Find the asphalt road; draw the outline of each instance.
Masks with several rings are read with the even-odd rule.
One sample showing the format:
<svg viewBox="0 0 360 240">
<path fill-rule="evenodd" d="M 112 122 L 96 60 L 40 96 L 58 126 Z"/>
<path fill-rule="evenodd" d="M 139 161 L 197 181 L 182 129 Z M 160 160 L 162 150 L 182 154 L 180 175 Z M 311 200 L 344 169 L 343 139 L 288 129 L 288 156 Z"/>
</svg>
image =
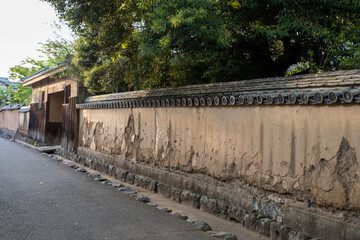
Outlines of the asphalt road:
<svg viewBox="0 0 360 240">
<path fill-rule="evenodd" d="M 106 240 L 119 239 L 187 239 L 212 239 L 209 235 L 194 228 L 192 224 L 140 202 L 122 193 L 113 187 L 107 186 L 82 173 L 77 172 L 57 161 L 53 160 L 34 150 L 8 140 L 0 138 L 0 240 L 31 239 L 41 240 L 62 239 L 87 239 Z"/>
</svg>

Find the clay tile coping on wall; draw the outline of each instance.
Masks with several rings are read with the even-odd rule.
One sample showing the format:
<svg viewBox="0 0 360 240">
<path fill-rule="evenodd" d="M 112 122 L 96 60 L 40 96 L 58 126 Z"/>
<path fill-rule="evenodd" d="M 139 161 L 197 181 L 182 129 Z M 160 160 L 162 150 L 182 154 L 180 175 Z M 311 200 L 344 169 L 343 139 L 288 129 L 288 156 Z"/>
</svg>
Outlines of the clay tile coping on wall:
<svg viewBox="0 0 360 240">
<path fill-rule="evenodd" d="M 0 108 L 0 111 L 7 110 L 15 110 L 19 109 L 24 105 L 20 104 L 15 104 L 17 105 L 7 105 L 3 107 Z"/>
<path fill-rule="evenodd" d="M 323 90 L 330 91 L 331 89 L 335 90 L 347 88 L 360 87 L 360 69 L 355 70 L 337 71 L 314 74 L 300 75 L 285 77 L 278 77 L 257 79 L 245 80 L 230 82 L 217 83 L 209 84 L 193 85 L 175 88 L 166 88 L 154 90 L 147 90 L 118 93 L 95 96 L 92 96 L 85 99 L 85 103 L 132 99 L 147 98 L 157 98 L 171 96 L 187 96 L 206 95 L 240 93 L 254 93 L 261 92 L 263 93 L 267 91 L 280 93 L 284 91 L 295 91 L 312 90 L 317 91 Z"/>
<path fill-rule="evenodd" d="M 29 112 L 30 110 L 30 106 L 23 106 L 23 108 L 22 106 L 18 112 Z"/>
</svg>

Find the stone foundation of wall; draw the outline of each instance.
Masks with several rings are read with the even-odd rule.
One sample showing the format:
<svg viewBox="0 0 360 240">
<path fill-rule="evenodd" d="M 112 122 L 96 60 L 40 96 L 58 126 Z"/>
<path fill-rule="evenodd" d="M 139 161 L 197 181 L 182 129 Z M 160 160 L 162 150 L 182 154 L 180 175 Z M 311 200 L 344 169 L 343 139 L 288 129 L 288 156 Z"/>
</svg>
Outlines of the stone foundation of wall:
<svg viewBox="0 0 360 240">
<path fill-rule="evenodd" d="M 15 137 L 17 133 L 18 132 L 14 130 L 10 130 L 6 128 L 0 128 L 0 136 L 7 139 L 15 139 Z"/>
<path fill-rule="evenodd" d="M 58 148 L 59 154 L 83 165 L 104 173 L 128 183 L 136 185 L 153 192 L 160 194 L 177 202 L 199 209 L 203 211 L 229 220 L 238 222 L 247 229 L 255 231 L 272 239 L 306 239 L 317 238 L 330 240 L 334 239 L 360 239 L 360 230 L 359 219 L 356 213 L 347 211 L 333 211 L 320 208 L 307 202 L 298 201 L 292 198 L 255 188 L 245 184 L 241 187 L 232 186 L 208 177 L 204 175 L 190 174 L 183 172 L 169 169 L 168 171 L 128 161 L 114 156 L 79 147 L 77 154 L 68 151 L 62 148 Z"/>
</svg>

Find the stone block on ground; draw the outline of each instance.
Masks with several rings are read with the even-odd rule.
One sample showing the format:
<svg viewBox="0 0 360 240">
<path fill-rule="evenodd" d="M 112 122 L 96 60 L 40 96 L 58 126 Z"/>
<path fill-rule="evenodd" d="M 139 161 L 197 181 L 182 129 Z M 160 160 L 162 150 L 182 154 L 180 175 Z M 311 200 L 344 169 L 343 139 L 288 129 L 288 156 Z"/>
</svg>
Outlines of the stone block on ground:
<svg viewBox="0 0 360 240">
<path fill-rule="evenodd" d="M 189 218 L 187 216 L 183 216 L 179 213 L 174 213 L 170 214 L 184 220 L 187 220 Z"/>
<path fill-rule="evenodd" d="M 107 181 L 107 179 L 105 178 L 100 177 L 96 177 L 95 179 L 94 177 L 94 180 L 102 182 Z"/>
<path fill-rule="evenodd" d="M 210 235 L 215 238 L 217 238 L 229 240 L 236 240 L 238 239 L 237 236 L 231 233 L 225 232 L 215 232 L 211 231 Z"/>
<path fill-rule="evenodd" d="M 197 220 L 192 223 L 193 224 L 199 229 L 202 231 L 207 232 L 207 231 L 211 231 L 212 229 L 207 223 L 202 221 Z"/>
<path fill-rule="evenodd" d="M 193 223 L 195 221 L 191 219 L 187 219 L 186 221 L 190 223 Z"/>
<path fill-rule="evenodd" d="M 107 180 L 106 181 L 102 181 L 102 184 L 107 185 L 112 185 L 112 182 Z"/>
<path fill-rule="evenodd" d="M 169 213 L 173 211 L 172 210 L 167 208 L 159 208 L 159 210 Z"/>
<path fill-rule="evenodd" d="M 100 174 L 92 172 L 93 173 L 89 172 L 89 176 L 93 177 L 94 178 L 100 178 L 101 177 Z"/>
<path fill-rule="evenodd" d="M 71 168 L 75 168 L 75 165 L 70 163 L 66 163 L 65 165 Z"/>
<path fill-rule="evenodd" d="M 157 207 L 158 205 L 154 203 L 149 202 L 149 203 L 146 204 L 150 206 L 153 207 Z"/>
<path fill-rule="evenodd" d="M 137 194 L 137 191 L 131 189 L 127 189 L 129 190 L 122 191 L 123 193 L 129 195 L 133 195 Z"/>
<path fill-rule="evenodd" d="M 144 203 L 149 203 L 150 201 L 151 200 L 147 197 L 140 194 L 137 194 L 135 197 L 136 200 Z"/>
<path fill-rule="evenodd" d="M 87 171 L 87 170 L 83 168 L 79 168 L 75 170 L 78 172 L 81 172 L 86 173 Z"/>
<path fill-rule="evenodd" d="M 124 185 L 122 184 L 116 183 L 112 183 L 112 186 L 116 188 L 124 187 Z"/>
<path fill-rule="evenodd" d="M 41 152 L 49 154 L 52 154 L 56 152 L 56 146 L 45 146 L 41 147 L 38 147 L 38 150 Z"/>
</svg>

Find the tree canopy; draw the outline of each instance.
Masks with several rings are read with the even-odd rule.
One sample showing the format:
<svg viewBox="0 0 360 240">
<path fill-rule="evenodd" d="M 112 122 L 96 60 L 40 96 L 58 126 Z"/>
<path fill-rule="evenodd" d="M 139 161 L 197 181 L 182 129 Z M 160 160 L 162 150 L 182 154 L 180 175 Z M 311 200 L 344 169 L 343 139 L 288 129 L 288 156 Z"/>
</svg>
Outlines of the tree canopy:
<svg viewBox="0 0 360 240">
<path fill-rule="evenodd" d="M 136 89 L 143 89 L 211 82 L 230 81 L 262 77 L 282 76 L 299 72 L 313 72 L 354 68 L 359 67 L 360 33 L 360 0 L 354 0 L 188 0 L 110 0 L 106 1 L 86 0 L 43 0 L 50 3 L 57 11 L 59 16 L 71 27 L 78 37 L 74 61 L 75 65 L 83 75 L 87 85 L 93 93 L 114 92 Z"/>
</svg>

